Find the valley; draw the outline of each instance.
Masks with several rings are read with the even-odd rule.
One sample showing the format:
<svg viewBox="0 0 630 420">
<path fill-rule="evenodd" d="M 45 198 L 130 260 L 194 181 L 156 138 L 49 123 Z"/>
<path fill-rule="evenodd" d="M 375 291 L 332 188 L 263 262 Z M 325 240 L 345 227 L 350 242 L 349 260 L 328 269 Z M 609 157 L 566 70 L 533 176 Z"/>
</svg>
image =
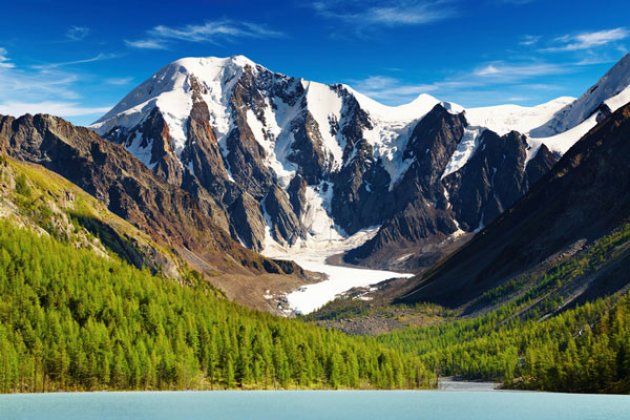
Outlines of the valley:
<svg viewBox="0 0 630 420">
<path fill-rule="evenodd" d="M 94 124 L 83 128 L 48 114 L 0 117 L 0 391 L 4 392 L 256 389 L 435 389 L 441 376 L 497 382 L 504 388 L 589 393 L 627 393 L 630 389 L 629 278 L 630 224 L 630 55 L 626 55 L 578 99 L 564 97 L 536 106 L 465 107 L 422 94 L 406 105 L 383 106 L 345 84 L 323 84 L 275 72 L 243 56 L 188 58 L 172 61 L 134 89 Z"/>
<path fill-rule="evenodd" d="M 371 286 L 392 278 L 407 278 L 413 275 L 409 273 L 399 273 L 345 265 L 334 264 L 333 257 L 341 255 L 346 251 L 360 245 L 375 235 L 377 229 L 367 229 L 345 239 L 327 240 L 323 239 L 303 249 L 283 249 L 277 246 L 264 250 L 264 255 L 282 260 L 289 260 L 294 262 L 304 269 L 312 272 L 325 274 L 326 280 L 302 286 L 286 295 L 286 314 L 306 315 L 320 308 L 340 295 L 353 289 L 358 288 L 370 289 Z"/>
</svg>

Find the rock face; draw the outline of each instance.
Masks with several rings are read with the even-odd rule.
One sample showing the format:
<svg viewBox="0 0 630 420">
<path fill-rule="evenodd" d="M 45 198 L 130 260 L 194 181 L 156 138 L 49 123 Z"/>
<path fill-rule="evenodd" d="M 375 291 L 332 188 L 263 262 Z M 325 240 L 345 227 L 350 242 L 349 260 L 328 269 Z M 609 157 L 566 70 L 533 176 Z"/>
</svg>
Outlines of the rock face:
<svg viewBox="0 0 630 420">
<path fill-rule="evenodd" d="M 515 206 L 498 217 L 495 221 L 468 243 L 425 275 L 412 279 L 410 290 L 398 300 L 406 303 L 431 301 L 454 307 L 467 304 L 479 298 L 487 291 L 504 284 L 522 273 L 542 267 L 566 253 L 572 254 L 630 221 L 630 103 L 604 120 L 568 151 L 557 164 Z M 616 291 L 628 285 L 627 267 L 630 260 L 630 247 L 626 244 L 606 254 L 607 269 L 593 275 L 571 293 L 571 299 L 586 295 L 591 299 Z M 508 178 L 511 183 L 530 181 L 526 178 L 519 179 Z M 520 143 L 516 136 L 512 141 Z M 538 153 L 548 153 L 541 149 Z"/>
<path fill-rule="evenodd" d="M 569 106 L 566 99 L 531 108 L 510 106 L 467 110 L 423 94 L 406 106 L 392 107 L 381 105 L 343 85 L 324 85 L 275 73 L 241 56 L 226 58 L 187 58 L 171 63 L 144 82 L 90 128 L 135 154 L 154 174 L 168 184 L 182 188 L 211 207 L 215 222 L 244 246 L 260 252 L 269 246 L 304 247 L 333 238 L 344 239 L 366 228 L 380 227 L 376 236 L 344 257 L 347 262 L 383 266 L 402 254 L 430 248 L 437 256 L 441 244 L 487 225 L 519 199 L 582 134 L 620 105 L 605 94 L 623 94 L 625 78 L 615 76 L 624 72 L 625 58 L 602 88 L 593 90 L 571 108 L 598 105 L 586 117 L 581 110 L 569 128 L 555 123 L 558 113 Z M 573 129 L 561 141 L 541 135 L 562 133 L 563 127 Z"/>
<path fill-rule="evenodd" d="M 484 131 L 479 140 L 479 149 L 462 169 L 450 175 L 445 178 L 445 186 L 449 195 L 449 201 L 462 229 L 468 231 L 479 229 L 487 225 L 500 214 L 515 203 L 529 188 L 530 183 L 527 176 L 527 170 L 525 166 L 527 143 L 524 136 L 516 132 L 511 132 L 501 137 L 491 131 Z M 552 156 L 547 160 L 537 160 L 537 169 L 530 172 L 538 171 L 545 173 L 556 163 Z"/>
<path fill-rule="evenodd" d="M 46 115 L 25 116 L 18 118 L 0 116 L 0 148 L 13 158 L 41 165 L 69 180 L 105 204 L 109 210 L 125 219 L 149 235 L 166 249 L 172 249 L 197 270 L 214 274 L 221 271 L 235 273 L 286 272 L 279 264 L 260 256 L 236 243 L 224 229 L 229 226 L 227 217 L 222 208 L 211 196 L 200 194 L 198 199 L 180 188 L 165 182 L 162 178 L 173 180 L 181 167 L 179 163 L 172 166 L 178 170 L 167 172 L 151 171 L 123 147 L 104 140 L 88 129 L 77 127 L 59 118 Z M 152 120 L 143 122 L 143 126 L 162 127 L 156 132 L 163 134 L 167 128 L 159 122 L 160 114 L 152 111 Z M 154 145 L 159 139 L 155 137 L 148 139 L 146 131 L 138 137 Z M 163 167 L 169 168 L 165 159 Z"/>
</svg>

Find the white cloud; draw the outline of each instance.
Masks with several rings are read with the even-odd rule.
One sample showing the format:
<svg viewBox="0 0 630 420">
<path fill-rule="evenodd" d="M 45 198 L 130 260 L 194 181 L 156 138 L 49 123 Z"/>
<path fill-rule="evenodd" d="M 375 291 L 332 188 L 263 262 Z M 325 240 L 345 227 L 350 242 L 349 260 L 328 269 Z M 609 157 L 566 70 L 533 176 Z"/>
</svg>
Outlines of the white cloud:
<svg viewBox="0 0 630 420">
<path fill-rule="evenodd" d="M 360 80 L 352 80 L 348 83 L 358 91 L 378 101 L 391 104 L 398 104 L 410 101 L 422 93 L 428 93 L 436 95 L 446 100 L 453 100 L 453 98 L 463 98 L 470 103 L 474 101 L 475 91 L 481 95 L 485 91 L 484 99 L 488 98 L 490 92 L 502 92 L 499 97 L 516 102 L 515 98 L 527 98 L 523 93 L 529 93 L 533 90 L 540 91 L 555 90 L 555 86 L 544 83 L 530 83 L 540 77 L 560 74 L 572 71 L 574 67 L 545 63 L 515 63 L 495 62 L 486 64 L 468 72 L 463 72 L 432 83 L 422 84 L 409 83 L 389 76 L 376 75 Z"/>
<path fill-rule="evenodd" d="M 630 36 L 630 32 L 626 29 L 621 27 L 612 29 L 590 32 L 585 32 L 574 35 L 566 35 L 556 38 L 554 43 L 557 45 L 542 50 L 551 52 L 558 51 L 572 51 L 587 50 L 611 44 L 624 40 Z"/>
<path fill-rule="evenodd" d="M 109 78 L 104 80 L 106 84 L 117 86 L 123 86 L 128 84 L 132 82 L 133 81 L 133 77 L 122 77 L 118 78 Z"/>
<path fill-rule="evenodd" d="M 311 5 L 319 15 L 326 18 L 342 20 L 354 26 L 364 28 L 373 25 L 387 26 L 420 25 L 438 21 L 453 17 L 457 13 L 450 0 L 388 0 L 384 1 L 366 0 L 329 0 L 316 2 Z"/>
<path fill-rule="evenodd" d="M 0 114 L 20 115 L 26 113 L 48 113 L 64 117 L 98 114 L 105 112 L 109 107 L 93 106 L 84 106 L 79 103 L 80 95 L 75 89 L 76 84 L 80 81 L 79 75 L 54 68 L 39 69 L 0 66 Z"/>
<path fill-rule="evenodd" d="M 77 99 L 79 95 L 71 86 L 78 81 L 78 76 L 74 74 L 56 71 L 25 71 L 15 68 L 4 68 L 0 67 L 0 98 L 5 100 L 19 97 L 21 101 L 40 100 L 47 97 L 59 98 L 68 100 Z"/>
<path fill-rule="evenodd" d="M 540 41 L 542 37 L 541 36 L 529 35 L 525 35 L 518 44 L 525 46 L 531 46 L 536 44 Z"/>
<path fill-rule="evenodd" d="M 66 118 L 71 117 L 94 115 L 99 115 L 108 111 L 112 107 L 86 107 L 74 102 L 65 102 L 46 101 L 42 102 L 10 102 L 0 103 L 0 114 L 18 116 L 28 113 L 32 114 L 43 113 L 49 114 Z"/>
<path fill-rule="evenodd" d="M 496 62 L 480 67 L 474 71 L 473 75 L 481 78 L 492 79 L 495 81 L 510 82 L 541 76 L 554 75 L 568 72 L 570 69 L 565 65 L 542 63 L 507 64 L 502 62 Z"/>
<path fill-rule="evenodd" d="M 4 48 L 0 47 L 0 68 L 13 68 L 14 64 L 10 62 L 9 58 L 8 57 L 8 53 L 6 49 Z"/>
<path fill-rule="evenodd" d="M 61 67 L 76 65 L 101 61 L 113 59 L 119 56 L 115 54 L 110 54 L 100 53 L 95 56 L 84 59 L 62 62 L 48 63 L 37 65 L 33 65 L 32 68 L 42 70 L 53 69 Z"/>
<path fill-rule="evenodd" d="M 405 83 L 398 79 L 386 76 L 376 75 L 378 76 L 371 76 L 365 79 L 350 81 L 350 83 L 354 89 L 371 98 L 385 102 L 410 100 L 422 93 L 425 93 L 436 89 L 431 87 L 432 86 Z"/>
<path fill-rule="evenodd" d="M 125 40 L 125 44 L 130 47 L 140 49 L 155 49 L 153 50 L 162 49 L 166 49 L 168 48 L 165 42 L 161 40 L 144 39 L 142 40 L 135 40 L 131 41 L 129 40 Z"/>
<path fill-rule="evenodd" d="M 79 41 L 84 39 L 88 36 L 90 31 L 89 28 L 80 26 L 71 26 L 66 32 L 66 37 L 70 40 L 75 41 Z"/>
<path fill-rule="evenodd" d="M 233 41 L 239 38 L 260 39 L 277 38 L 284 36 L 283 32 L 272 30 L 262 25 L 248 22 L 238 22 L 227 20 L 207 21 L 202 24 L 191 24 L 180 27 L 172 27 L 164 25 L 159 25 L 147 31 L 147 38 L 136 40 L 126 40 L 125 43 L 130 47 L 142 49 L 164 49 L 168 47 L 169 43 L 179 41 L 217 44 L 223 42 L 228 42 Z"/>
</svg>

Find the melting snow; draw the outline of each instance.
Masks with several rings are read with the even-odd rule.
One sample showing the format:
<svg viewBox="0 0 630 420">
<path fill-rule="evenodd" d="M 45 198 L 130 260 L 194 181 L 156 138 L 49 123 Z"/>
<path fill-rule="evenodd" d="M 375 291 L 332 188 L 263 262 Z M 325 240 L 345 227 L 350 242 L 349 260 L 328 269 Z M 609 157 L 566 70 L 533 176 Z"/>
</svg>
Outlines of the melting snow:
<svg viewBox="0 0 630 420">
<path fill-rule="evenodd" d="M 297 313 L 306 314 L 313 312 L 330 301 L 334 300 L 336 296 L 356 287 L 366 287 L 395 277 L 411 277 L 412 274 L 337 266 L 326 263 L 328 257 L 359 246 L 375 236 L 379 228 L 370 228 L 361 231 L 350 237 L 339 237 L 327 241 L 323 239 L 305 248 L 295 247 L 289 250 L 276 247 L 265 248 L 263 254 L 274 258 L 290 260 L 294 261 L 307 270 L 324 273 L 328 276 L 327 280 L 314 284 L 303 286 L 298 290 L 288 294 L 287 298 L 290 308 Z"/>
</svg>

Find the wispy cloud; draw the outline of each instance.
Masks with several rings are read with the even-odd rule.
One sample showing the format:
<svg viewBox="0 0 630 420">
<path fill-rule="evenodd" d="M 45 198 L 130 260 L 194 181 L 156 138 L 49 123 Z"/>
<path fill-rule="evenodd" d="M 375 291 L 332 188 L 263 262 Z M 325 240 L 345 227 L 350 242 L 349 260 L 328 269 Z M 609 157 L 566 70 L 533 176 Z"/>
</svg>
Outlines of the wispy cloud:
<svg viewBox="0 0 630 420">
<path fill-rule="evenodd" d="M 33 65 L 32 68 L 42 70 L 52 69 L 69 66 L 90 63 L 107 60 L 110 60 L 118 57 L 118 54 L 112 54 L 100 53 L 95 56 L 83 59 L 62 62 L 48 63 L 36 65 Z"/>
<path fill-rule="evenodd" d="M 13 68 L 14 64 L 10 62 L 10 60 L 8 57 L 8 53 L 6 49 L 1 47 L 0 48 L 0 68 Z"/>
<path fill-rule="evenodd" d="M 89 28 L 81 26 L 71 26 L 66 32 L 66 38 L 73 41 L 80 41 L 84 39 L 88 36 L 90 31 Z"/>
<path fill-rule="evenodd" d="M 460 98 L 474 97 L 474 92 L 481 94 L 483 90 L 494 92 L 506 91 L 502 95 L 504 99 L 516 102 L 514 98 L 528 98 L 524 95 L 515 95 L 521 91 L 542 90 L 552 90 L 556 87 L 547 83 L 536 83 L 537 78 L 571 72 L 573 67 L 546 63 L 516 63 L 494 62 L 478 66 L 467 72 L 462 72 L 432 83 L 422 84 L 409 83 L 389 76 L 376 75 L 360 80 L 352 80 L 348 83 L 358 91 L 372 98 L 385 103 L 395 104 L 409 101 L 423 93 L 428 93 L 436 95 L 448 100 L 456 96 Z"/>
<path fill-rule="evenodd" d="M 166 49 L 168 48 L 165 41 L 161 40 L 151 39 L 144 39 L 142 40 L 125 40 L 125 44 L 130 47 L 140 49 L 152 49 L 157 50 L 162 49 Z"/>
<path fill-rule="evenodd" d="M 519 44 L 523 46 L 530 46 L 535 45 L 540 41 L 542 37 L 541 36 L 531 35 L 524 35 L 519 43 Z"/>
<path fill-rule="evenodd" d="M 28 113 L 33 114 L 40 113 L 44 113 L 67 118 L 68 117 L 86 116 L 102 114 L 108 111 L 111 107 L 85 107 L 78 103 L 74 102 L 67 102 L 46 101 L 42 102 L 10 102 L 0 103 L 0 114 L 5 114 L 19 116 Z"/>
<path fill-rule="evenodd" d="M 312 3 L 312 7 L 320 16 L 331 19 L 341 20 L 349 24 L 364 29 L 373 25 L 382 26 L 422 25 L 450 18 L 456 15 L 457 11 L 452 1 L 448 0 L 387 0 L 383 1 L 367 0 L 329 0 Z"/>
<path fill-rule="evenodd" d="M 93 106 L 83 106 L 80 102 L 81 96 L 76 89 L 76 85 L 81 79 L 79 75 L 56 68 L 39 68 L 16 66 L 12 62 L 10 66 L 0 66 L 0 113 L 4 114 L 19 115 L 26 113 L 35 113 L 42 112 L 67 117 L 97 114 L 103 113 L 109 107 Z M 3 48 L 0 55 L 6 59 L 7 53 Z M 0 57 L 0 65 L 3 61 Z"/>
<path fill-rule="evenodd" d="M 351 80 L 350 85 L 359 92 L 369 97 L 386 103 L 412 99 L 422 93 L 427 93 L 436 89 L 431 86 L 406 83 L 396 78 L 380 75 L 376 75 L 360 80 Z"/>
<path fill-rule="evenodd" d="M 542 50 L 548 52 L 588 50 L 622 41 L 630 36 L 630 32 L 625 28 L 620 27 L 612 29 L 589 32 L 584 32 L 572 35 L 566 35 L 556 38 L 553 43 L 554 45 Z"/>
<path fill-rule="evenodd" d="M 218 20 L 216 21 L 207 21 L 202 24 L 192 24 L 179 27 L 172 27 L 164 25 L 159 25 L 147 31 L 146 37 L 138 40 L 126 40 L 125 42 L 128 46 L 141 49 L 166 49 L 173 42 L 190 42 L 219 44 L 225 42 L 231 42 L 240 38 L 259 39 L 278 38 L 285 35 L 281 32 L 270 29 L 263 25 L 249 22 L 238 22 L 230 20 Z"/>
<path fill-rule="evenodd" d="M 122 77 L 118 78 L 109 78 L 104 80 L 106 84 L 111 85 L 118 86 L 122 86 L 130 84 L 134 79 L 133 77 Z"/>
<path fill-rule="evenodd" d="M 474 70 L 473 75 L 478 77 L 496 82 L 508 83 L 525 79 L 542 76 L 561 74 L 570 71 L 570 68 L 565 65 L 546 63 L 525 63 L 515 64 L 500 62 L 495 62 L 483 66 Z"/>
</svg>

